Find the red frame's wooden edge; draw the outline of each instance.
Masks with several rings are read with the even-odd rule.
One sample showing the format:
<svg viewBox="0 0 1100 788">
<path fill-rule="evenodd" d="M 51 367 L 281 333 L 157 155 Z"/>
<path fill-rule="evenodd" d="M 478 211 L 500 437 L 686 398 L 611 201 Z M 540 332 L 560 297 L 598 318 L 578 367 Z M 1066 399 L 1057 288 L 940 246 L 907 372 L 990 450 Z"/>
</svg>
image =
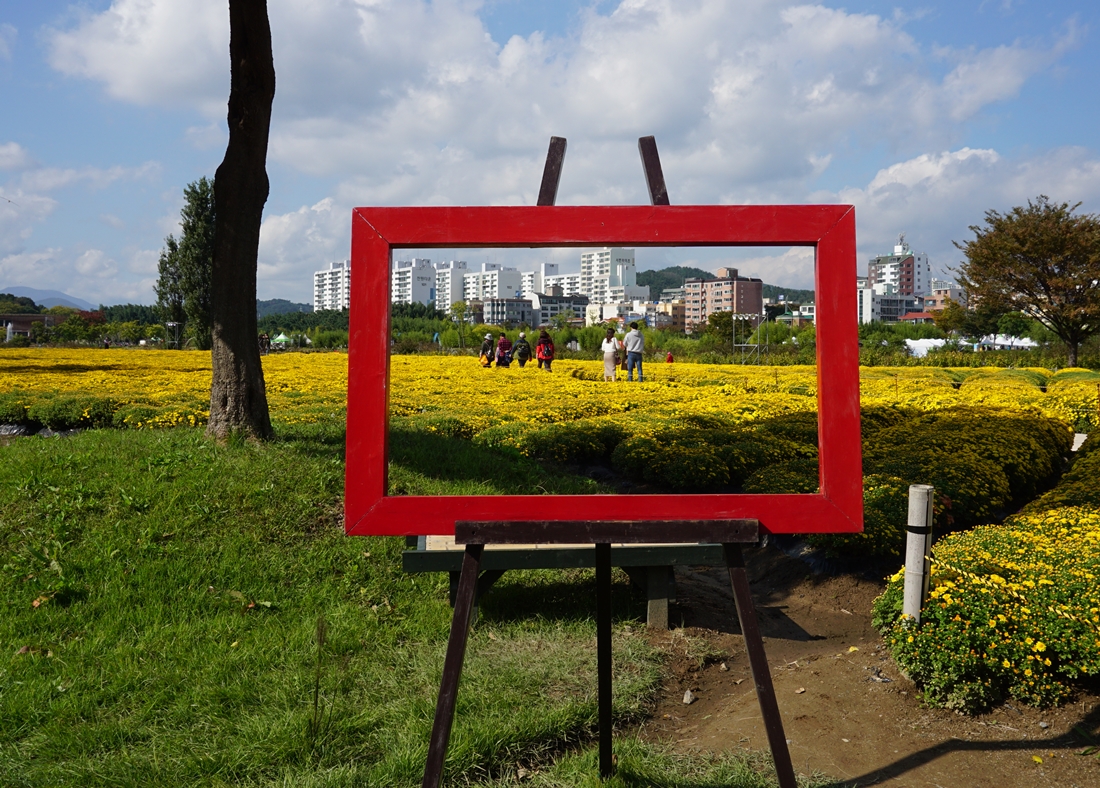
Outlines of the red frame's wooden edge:
<svg viewBox="0 0 1100 788">
<path fill-rule="evenodd" d="M 352 246 L 352 304 L 350 326 L 346 497 L 346 529 L 349 534 L 407 535 L 452 534 L 456 520 L 527 520 L 533 518 L 570 521 L 619 520 L 708 520 L 756 518 L 764 530 L 776 533 L 857 532 L 863 529 L 855 279 L 855 220 L 852 206 L 807 206 L 706 206 L 359 208 L 353 211 Z M 658 246 L 812 245 L 816 250 L 820 494 L 807 495 L 491 496 L 386 496 L 389 347 L 389 283 L 392 248 L 590 246 Z"/>
</svg>

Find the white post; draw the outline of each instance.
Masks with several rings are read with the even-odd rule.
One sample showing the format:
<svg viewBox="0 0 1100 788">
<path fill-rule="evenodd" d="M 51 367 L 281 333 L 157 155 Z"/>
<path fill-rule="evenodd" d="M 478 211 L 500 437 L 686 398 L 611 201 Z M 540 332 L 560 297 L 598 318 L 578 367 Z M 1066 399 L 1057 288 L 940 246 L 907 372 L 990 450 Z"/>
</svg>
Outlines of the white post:
<svg viewBox="0 0 1100 788">
<path fill-rule="evenodd" d="M 909 487 L 909 498 L 904 582 L 903 615 L 912 617 L 919 624 L 923 604 L 928 592 L 930 569 L 930 554 L 933 506 L 933 486 L 916 484 Z"/>
</svg>

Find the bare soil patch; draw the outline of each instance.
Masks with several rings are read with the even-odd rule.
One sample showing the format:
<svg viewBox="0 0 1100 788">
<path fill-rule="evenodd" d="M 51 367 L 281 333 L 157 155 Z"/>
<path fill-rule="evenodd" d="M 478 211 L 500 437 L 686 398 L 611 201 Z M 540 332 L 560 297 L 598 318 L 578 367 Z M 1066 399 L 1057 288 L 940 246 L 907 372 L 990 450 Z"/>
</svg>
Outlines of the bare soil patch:
<svg viewBox="0 0 1100 788">
<path fill-rule="evenodd" d="M 1088 743 L 1082 732 L 1100 742 L 1100 695 L 1083 691 L 1072 703 L 1058 709 L 1039 710 L 1013 702 L 976 718 L 922 705 L 914 685 L 900 674 L 871 621 L 871 601 L 881 592 L 883 583 L 851 575 L 815 576 L 806 564 L 771 547 L 745 552 L 772 675 L 796 772 L 824 773 L 836 779 L 836 786 L 940 786 L 944 788 L 1030 788 L 1035 785 L 1080 788 L 1100 785 L 1100 758 L 1078 755 Z M 669 743 L 679 752 L 709 752 L 736 748 L 767 749 L 767 742 L 726 572 L 719 568 L 677 569 L 677 600 L 669 619 L 681 628 L 652 636 L 672 652 L 671 667 L 652 718 L 641 728 L 641 738 Z M 688 706 L 683 703 L 686 689 L 697 699 Z"/>
</svg>

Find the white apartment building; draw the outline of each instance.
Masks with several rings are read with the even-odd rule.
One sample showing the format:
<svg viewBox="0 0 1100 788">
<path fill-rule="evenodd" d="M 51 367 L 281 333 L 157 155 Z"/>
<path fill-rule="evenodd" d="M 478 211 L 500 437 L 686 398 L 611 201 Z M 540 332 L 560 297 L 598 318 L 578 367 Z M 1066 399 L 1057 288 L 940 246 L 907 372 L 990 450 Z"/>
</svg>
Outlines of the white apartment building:
<svg viewBox="0 0 1100 788">
<path fill-rule="evenodd" d="M 509 297 L 505 298 L 488 298 L 483 303 L 483 315 L 482 320 L 485 324 L 504 326 L 532 325 L 534 321 L 533 316 L 532 302 L 528 299 Z"/>
<path fill-rule="evenodd" d="M 421 258 L 414 258 L 407 261 L 396 261 L 392 262 L 390 298 L 391 303 L 412 303 L 433 304 L 436 297 L 436 270 L 429 259 Z"/>
<path fill-rule="evenodd" d="M 868 266 L 868 279 L 871 286 L 883 285 L 892 287 L 894 293 L 905 296 L 924 296 L 931 292 L 931 274 L 929 261 L 926 254 L 916 254 L 912 252 L 902 232 L 899 237 L 893 253 L 889 255 L 881 255 L 871 259 Z"/>
<path fill-rule="evenodd" d="M 881 283 L 871 285 L 867 277 L 857 277 L 856 283 L 857 291 L 857 319 L 860 324 L 875 322 L 896 322 L 906 314 L 923 311 L 923 299 L 917 296 L 900 294 L 895 291 L 892 285 Z"/>
<path fill-rule="evenodd" d="M 543 292 L 549 292 L 552 287 L 560 287 L 563 296 L 572 296 L 585 295 L 582 291 L 581 276 L 578 272 L 571 274 L 564 274 L 548 275 L 544 277 L 543 286 Z"/>
<path fill-rule="evenodd" d="M 569 296 L 541 293 L 534 293 L 530 298 L 533 312 L 531 325 L 535 327 L 550 326 L 558 315 L 564 315 L 570 319 L 584 317 L 586 308 L 589 304 L 587 297 L 578 295 L 574 296 Z"/>
<path fill-rule="evenodd" d="M 314 296 L 313 301 L 314 311 L 347 309 L 350 304 L 350 284 L 351 271 L 350 260 L 329 263 L 329 268 L 314 273 Z"/>
<path fill-rule="evenodd" d="M 522 273 L 514 268 L 503 267 L 495 263 L 482 263 L 482 270 L 465 273 L 463 277 L 463 301 L 505 298 L 521 298 L 523 291 Z"/>
<path fill-rule="evenodd" d="M 535 294 L 544 292 L 545 283 L 547 278 L 558 275 L 558 264 L 554 263 L 542 263 L 537 271 L 522 272 L 522 297 L 529 299 Z"/>
<path fill-rule="evenodd" d="M 638 286 L 636 282 L 635 258 L 633 249 L 613 248 L 606 248 L 581 253 L 581 294 L 588 296 L 591 303 L 605 303 L 638 300 L 649 300 L 649 286 Z"/>
<path fill-rule="evenodd" d="M 444 312 L 448 311 L 453 303 L 463 300 L 464 277 L 468 270 L 466 261 L 438 261 L 434 265 L 436 272 L 436 283 L 435 308 Z"/>
</svg>

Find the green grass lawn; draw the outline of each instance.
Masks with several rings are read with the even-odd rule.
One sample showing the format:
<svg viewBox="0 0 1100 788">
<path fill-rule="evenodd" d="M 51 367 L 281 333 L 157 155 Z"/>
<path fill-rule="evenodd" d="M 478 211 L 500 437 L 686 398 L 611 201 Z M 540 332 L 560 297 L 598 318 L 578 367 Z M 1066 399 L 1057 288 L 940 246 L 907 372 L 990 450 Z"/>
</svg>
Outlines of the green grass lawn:
<svg viewBox="0 0 1100 788">
<path fill-rule="evenodd" d="M 401 539 L 348 538 L 342 533 L 343 426 L 282 427 L 273 443 L 215 445 L 194 430 L 95 430 L 64 439 L 18 438 L 0 449 L 0 786 L 414 786 L 421 778 L 450 619 L 445 575 L 406 575 L 400 568 Z M 595 669 L 594 585 L 591 572 L 510 572 L 485 601 L 468 650 L 446 771 L 449 784 L 509 785 L 520 762 L 535 771 L 532 785 L 594 785 Z M 393 478 L 411 492 L 465 490 L 539 470 L 521 457 L 484 452 L 440 462 L 438 445 L 422 436 L 395 437 Z M 614 592 L 619 626 L 615 639 L 615 709 L 621 723 L 641 718 L 659 681 L 661 656 L 638 634 L 643 605 L 618 572 Z M 771 779 L 740 758 L 686 761 L 624 739 L 619 786 L 758 786 Z M 588 480 L 562 478 L 560 491 L 589 489 Z"/>
</svg>

